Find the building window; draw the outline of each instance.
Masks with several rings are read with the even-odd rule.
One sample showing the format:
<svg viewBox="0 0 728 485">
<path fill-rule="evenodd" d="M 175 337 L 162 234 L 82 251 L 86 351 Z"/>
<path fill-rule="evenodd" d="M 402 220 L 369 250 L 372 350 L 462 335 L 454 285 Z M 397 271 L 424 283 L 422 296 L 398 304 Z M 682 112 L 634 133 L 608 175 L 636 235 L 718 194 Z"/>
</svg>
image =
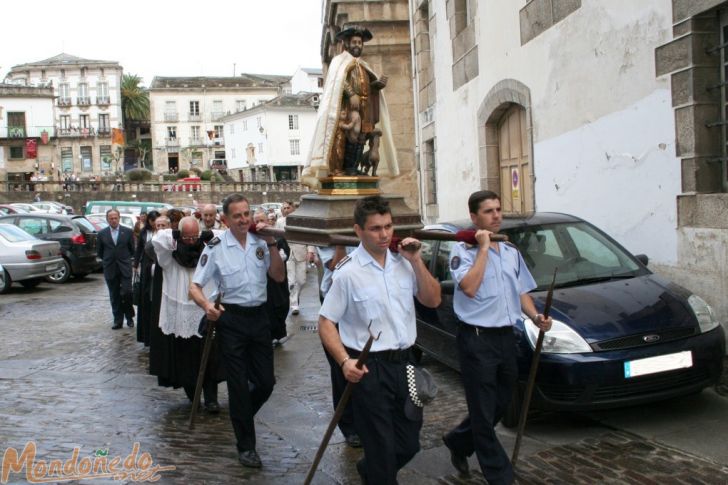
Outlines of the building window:
<svg viewBox="0 0 728 485">
<path fill-rule="evenodd" d="M 84 129 L 88 130 L 90 127 L 90 123 L 89 119 L 90 119 L 89 115 L 79 115 L 79 128 L 83 130 Z"/>
<path fill-rule="evenodd" d="M 81 146 L 80 151 L 82 163 L 82 171 L 87 172 L 92 172 L 93 168 L 92 147 L 90 146 Z"/>
<path fill-rule="evenodd" d="M 61 148 L 61 159 L 62 169 L 63 173 L 68 174 L 73 173 L 73 153 L 71 147 Z"/>
<path fill-rule="evenodd" d="M 60 131 L 59 135 L 66 135 L 70 134 L 70 115 L 62 115 L 59 117 L 60 125 Z"/>
<path fill-rule="evenodd" d="M 258 143 L 258 152 L 259 154 L 263 154 L 263 143 Z"/>
<path fill-rule="evenodd" d="M 79 83 L 77 88 L 78 92 L 78 97 L 77 101 L 78 105 L 86 105 L 90 104 L 88 96 L 88 83 Z"/>
<path fill-rule="evenodd" d="M 214 100 L 213 103 L 213 113 L 217 113 L 222 114 L 223 110 L 223 101 L 221 100 Z"/>
<path fill-rule="evenodd" d="M 99 114 L 99 124 L 98 129 L 99 133 L 110 133 L 109 114 Z"/>
<path fill-rule="evenodd" d="M 26 135 L 25 116 L 25 112 L 7 112 L 8 120 L 8 138 L 24 138 Z"/>
<path fill-rule="evenodd" d="M 246 100 L 236 100 L 236 112 L 238 112 L 246 110 Z"/>
<path fill-rule="evenodd" d="M 288 122 L 289 130 L 298 130 L 299 128 L 299 122 L 297 113 L 292 115 L 288 115 Z"/>
<path fill-rule="evenodd" d="M 319 88 L 323 88 L 324 86 L 324 79 L 322 77 L 318 77 L 317 80 L 317 84 Z"/>
<path fill-rule="evenodd" d="M 176 135 L 176 126 L 167 126 L 167 138 L 171 140 L 175 140 L 177 136 Z"/>
<path fill-rule="evenodd" d="M 199 101 L 190 101 L 189 103 L 190 109 L 189 114 L 195 116 L 199 116 L 200 113 L 199 108 Z"/>
<path fill-rule="evenodd" d="M 290 154 L 293 155 L 300 155 L 300 141 L 297 139 L 291 139 L 293 140 L 289 140 L 290 148 Z"/>
<path fill-rule="evenodd" d="M 24 147 L 22 146 L 10 146 L 10 157 L 9 157 L 11 160 L 24 159 Z"/>
<path fill-rule="evenodd" d="M 108 88 L 108 83 L 104 82 L 99 82 L 97 85 L 97 95 L 100 97 L 108 97 L 109 93 Z"/>
<path fill-rule="evenodd" d="M 111 162 L 112 164 L 111 145 L 100 145 L 100 149 L 101 171 L 111 171 L 112 167 Z"/>
<path fill-rule="evenodd" d="M 224 126 L 222 125 L 215 125 L 214 128 L 214 138 L 221 138 L 225 135 L 223 135 L 224 131 Z"/>
<path fill-rule="evenodd" d="M 201 142 L 200 137 L 200 126 L 191 126 L 190 128 L 191 144 L 199 143 Z"/>
</svg>

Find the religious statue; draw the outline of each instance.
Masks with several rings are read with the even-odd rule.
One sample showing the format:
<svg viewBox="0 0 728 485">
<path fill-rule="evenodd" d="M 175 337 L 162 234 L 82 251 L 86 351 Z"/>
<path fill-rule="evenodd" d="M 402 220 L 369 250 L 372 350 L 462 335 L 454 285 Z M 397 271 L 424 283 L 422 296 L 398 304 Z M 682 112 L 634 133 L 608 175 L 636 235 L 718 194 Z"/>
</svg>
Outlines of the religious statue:
<svg viewBox="0 0 728 485">
<path fill-rule="evenodd" d="M 369 30 L 358 25 L 346 26 L 335 38 L 344 42 L 344 51 L 333 58 L 330 64 L 318 113 L 313 139 L 303 173 L 303 183 L 313 187 L 318 186 L 318 176 L 339 176 L 376 175 L 380 160 L 383 162 L 381 174 L 397 177 L 399 172 L 386 103 L 382 91 L 387 86 L 387 77 L 378 75 L 361 59 L 364 43 L 374 38 Z"/>
</svg>

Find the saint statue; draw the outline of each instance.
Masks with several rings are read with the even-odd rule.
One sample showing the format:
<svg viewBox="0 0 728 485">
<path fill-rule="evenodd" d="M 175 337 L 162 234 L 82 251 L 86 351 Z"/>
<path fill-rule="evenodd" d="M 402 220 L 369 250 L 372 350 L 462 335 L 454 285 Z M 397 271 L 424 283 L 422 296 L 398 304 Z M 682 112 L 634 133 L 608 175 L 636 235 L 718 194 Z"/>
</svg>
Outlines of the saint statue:
<svg viewBox="0 0 728 485">
<path fill-rule="evenodd" d="M 335 38 L 344 42 L 344 51 L 333 58 L 330 64 L 319 109 L 313 138 L 303 173 L 303 183 L 312 187 L 318 187 L 318 177 L 337 176 L 376 175 L 381 161 L 382 165 L 380 174 L 395 177 L 399 172 L 386 103 L 382 91 L 387 85 L 387 76 L 379 76 L 361 59 L 364 43 L 373 37 L 369 30 L 358 25 L 346 26 Z"/>
</svg>

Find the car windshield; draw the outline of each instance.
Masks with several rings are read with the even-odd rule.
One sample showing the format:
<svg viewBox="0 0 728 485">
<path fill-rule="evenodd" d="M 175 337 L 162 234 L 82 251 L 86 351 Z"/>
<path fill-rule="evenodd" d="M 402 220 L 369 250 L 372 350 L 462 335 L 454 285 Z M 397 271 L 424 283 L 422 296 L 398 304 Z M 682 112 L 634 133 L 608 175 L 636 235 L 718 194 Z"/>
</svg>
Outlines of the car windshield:
<svg viewBox="0 0 728 485">
<path fill-rule="evenodd" d="M 584 222 L 573 222 L 528 226 L 524 226 L 503 230 L 520 250 L 527 265 L 538 285 L 538 289 L 547 289 L 554 275 L 554 269 L 558 268 L 556 276 L 556 287 L 565 287 L 623 278 L 629 278 L 643 274 L 645 270 L 636 263 L 633 258 L 596 228 Z"/>
<path fill-rule="evenodd" d="M 7 224 L 0 224 L 0 235 L 9 242 L 18 242 L 32 240 L 36 239 L 36 238 L 16 226 Z"/>
</svg>

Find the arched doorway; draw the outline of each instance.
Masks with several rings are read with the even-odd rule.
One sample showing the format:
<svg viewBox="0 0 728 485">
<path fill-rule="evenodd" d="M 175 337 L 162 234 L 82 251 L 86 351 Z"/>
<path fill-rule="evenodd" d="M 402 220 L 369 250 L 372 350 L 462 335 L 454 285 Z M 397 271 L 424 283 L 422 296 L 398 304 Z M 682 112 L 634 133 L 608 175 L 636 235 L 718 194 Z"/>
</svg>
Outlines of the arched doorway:
<svg viewBox="0 0 728 485">
<path fill-rule="evenodd" d="M 530 91 L 527 86 L 514 79 L 505 79 L 495 84 L 484 98 L 478 110 L 479 175 L 481 188 L 497 192 L 501 197 L 503 212 L 524 213 L 533 211 L 535 207 L 531 102 Z"/>
<path fill-rule="evenodd" d="M 532 173 L 530 157 L 530 149 L 527 131 L 526 111 L 522 106 L 513 104 L 509 107 L 497 124 L 499 153 L 498 162 L 500 179 L 502 208 L 504 212 L 517 213 L 533 212 L 533 198 L 531 182 L 532 178 Z"/>
</svg>

